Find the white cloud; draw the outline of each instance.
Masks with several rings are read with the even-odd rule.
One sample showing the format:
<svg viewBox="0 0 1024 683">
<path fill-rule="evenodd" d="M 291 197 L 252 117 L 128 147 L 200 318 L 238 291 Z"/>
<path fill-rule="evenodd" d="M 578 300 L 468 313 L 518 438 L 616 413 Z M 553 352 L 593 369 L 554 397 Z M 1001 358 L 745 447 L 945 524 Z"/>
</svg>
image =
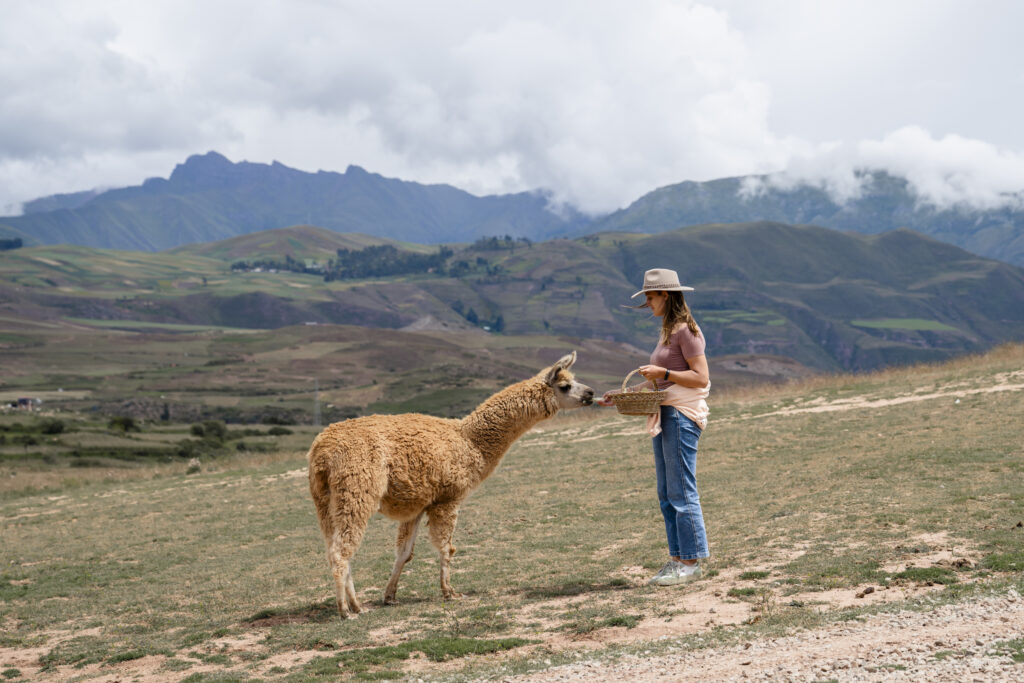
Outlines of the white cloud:
<svg viewBox="0 0 1024 683">
<path fill-rule="evenodd" d="M 1024 146 L 1017 116 L 1020 54 L 1015 29 L 1024 15 L 1012 2 L 978 6 L 906 0 L 883 4 L 644 0 L 632 3 L 590 1 L 497 3 L 303 0 L 171 0 L 41 1 L 7 5 L 0 29 L 0 210 L 36 196 L 106 186 L 136 184 L 148 176 L 165 175 L 188 155 L 214 149 L 236 161 L 281 162 L 303 170 L 342 170 L 351 163 L 400 179 L 452 184 L 480 195 L 543 188 L 590 211 L 611 211 L 664 184 L 787 169 L 775 182 L 807 177 L 840 195 L 856 191 L 853 169 L 869 162 L 908 176 L 930 201 L 994 202 L 1022 187 L 1018 149 Z M 993 92 L 1010 101 L 994 107 Z"/>
<path fill-rule="evenodd" d="M 823 145 L 791 159 L 785 170 L 745 184 L 743 191 L 753 195 L 771 186 L 790 189 L 802 183 L 824 188 L 840 203 L 860 194 L 865 171 L 880 169 L 907 179 L 919 202 L 942 210 L 958 206 L 991 209 L 1008 206 L 1020 207 L 1024 198 L 1024 155 L 1001 150 L 991 144 L 950 134 L 939 139 L 918 126 L 908 126 L 893 132 L 880 140 L 865 140 L 853 145 Z"/>
<path fill-rule="evenodd" d="M 1001 150 L 991 144 L 954 135 L 948 135 L 938 140 L 920 127 L 907 127 L 896 131 L 880 141 L 864 141 L 857 148 L 867 167 L 883 168 L 910 181 L 922 201 L 944 209 L 955 205 L 966 205 L 985 208 L 994 208 L 1010 204 L 1019 206 L 1024 185 L 1024 155 Z"/>
</svg>

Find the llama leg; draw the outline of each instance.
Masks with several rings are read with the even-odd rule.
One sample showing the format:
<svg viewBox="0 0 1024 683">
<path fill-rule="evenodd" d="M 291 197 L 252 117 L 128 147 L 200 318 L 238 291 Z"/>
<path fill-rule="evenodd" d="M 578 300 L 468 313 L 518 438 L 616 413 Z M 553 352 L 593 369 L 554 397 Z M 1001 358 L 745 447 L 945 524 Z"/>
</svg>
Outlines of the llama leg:
<svg viewBox="0 0 1024 683">
<path fill-rule="evenodd" d="M 452 589 L 450 582 L 450 561 L 456 550 L 452 542 L 458 511 L 458 501 L 434 506 L 428 508 L 428 523 L 430 539 L 439 552 L 440 575 L 440 584 L 443 597 L 447 599 L 462 597 Z"/>
<path fill-rule="evenodd" d="M 348 561 L 339 551 L 341 543 L 334 525 L 334 514 L 332 514 L 332 497 L 327 474 L 323 472 L 315 472 L 311 470 L 310 479 L 310 490 L 316 509 L 319 523 L 325 540 L 328 562 L 336 586 L 336 598 L 338 609 L 342 616 L 347 618 L 349 614 L 349 602 L 347 592 L 347 584 L 351 584 L 351 575 Z"/>
<path fill-rule="evenodd" d="M 396 545 L 396 558 L 392 573 L 384 594 L 384 604 L 394 604 L 396 600 L 396 593 L 400 575 L 405 564 L 412 559 L 414 545 L 422 513 L 414 519 L 401 523 L 399 527 Z"/>
<path fill-rule="evenodd" d="M 348 560 L 344 559 L 336 549 L 336 545 L 329 539 L 327 551 L 330 567 L 335 585 L 336 595 L 336 602 L 339 613 L 342 618 L 348 618 L 352 616 L 350 612 L 348 598 L 346 593 L 347 587 L 347 583 L 350 579 L 350 564 Z"/>
<path fill-rule="evenodd" d="M 356 614 L 360 613 L 362 609 L 356 597 L 353 579 L 350 565 L 347 573 L 346 590 L 346 597 L 351 611 Z"/>
<path fill-rule="evenodd" d="M 341 616 L 347 618 L 351 613 L 358 614 L 361 608 L 356 598 L 351 572 L 350 562 L 360 544 L 369 520 L 377 506 L 377 497 L 371 492 L 354 493 L 350 490 L 331 491 L 330 508 L 330 522 L 333 532 L 327 540 L 328 554 L 335 583 L 338 609 Z"/>
</svg>

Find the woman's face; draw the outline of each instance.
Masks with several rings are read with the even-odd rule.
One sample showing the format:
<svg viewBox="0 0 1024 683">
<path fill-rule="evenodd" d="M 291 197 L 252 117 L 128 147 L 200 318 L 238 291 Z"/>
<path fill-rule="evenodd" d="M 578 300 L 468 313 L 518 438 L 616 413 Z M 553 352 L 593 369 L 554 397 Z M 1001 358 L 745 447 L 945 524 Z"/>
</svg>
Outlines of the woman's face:
<svg viewBox="0 0 1024 683">
<path fill-rule="evenodd" d="M 646 304 L 651 310 L 654 316 L 660 317 L 664 315 L 667 301 L 667 293 L 663 291 L 653 291 L 645 293 L 646 299 Z"/>
</svg>

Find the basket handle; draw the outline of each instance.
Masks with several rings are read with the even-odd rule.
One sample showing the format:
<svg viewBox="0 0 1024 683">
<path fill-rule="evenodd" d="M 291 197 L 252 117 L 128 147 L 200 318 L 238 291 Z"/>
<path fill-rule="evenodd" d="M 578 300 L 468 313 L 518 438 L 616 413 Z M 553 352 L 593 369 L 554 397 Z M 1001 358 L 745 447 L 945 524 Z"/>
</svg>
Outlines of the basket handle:
<svg viewBox="0 0 1024 683">
<path fill-rule="evenodd" d="M 626 386 L 630 378 L 639 371 L 639 367 L 630 372 L 624 379 L 621 386 L 621 391 L 626 393 Z"/>
</svg>

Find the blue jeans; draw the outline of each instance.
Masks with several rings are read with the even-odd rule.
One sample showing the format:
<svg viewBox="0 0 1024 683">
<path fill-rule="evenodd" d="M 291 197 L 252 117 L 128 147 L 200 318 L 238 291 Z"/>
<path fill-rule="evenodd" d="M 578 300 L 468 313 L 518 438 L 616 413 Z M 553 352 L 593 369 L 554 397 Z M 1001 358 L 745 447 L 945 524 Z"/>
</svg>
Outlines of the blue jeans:
<svg viewBox="0 0 1024 683">
<path fill-rule="evenodd" d="M 697 446 L 702 431 L 695 423 L 672 406 L 661 406 L 660 411 L 662 433 L 652 439 L 657 480 L 657 492 L 665 525 L 670 555 L 687 561 L 708 557 L 709 553 L 702 511 L 696 481 Z"/>
</svg>

